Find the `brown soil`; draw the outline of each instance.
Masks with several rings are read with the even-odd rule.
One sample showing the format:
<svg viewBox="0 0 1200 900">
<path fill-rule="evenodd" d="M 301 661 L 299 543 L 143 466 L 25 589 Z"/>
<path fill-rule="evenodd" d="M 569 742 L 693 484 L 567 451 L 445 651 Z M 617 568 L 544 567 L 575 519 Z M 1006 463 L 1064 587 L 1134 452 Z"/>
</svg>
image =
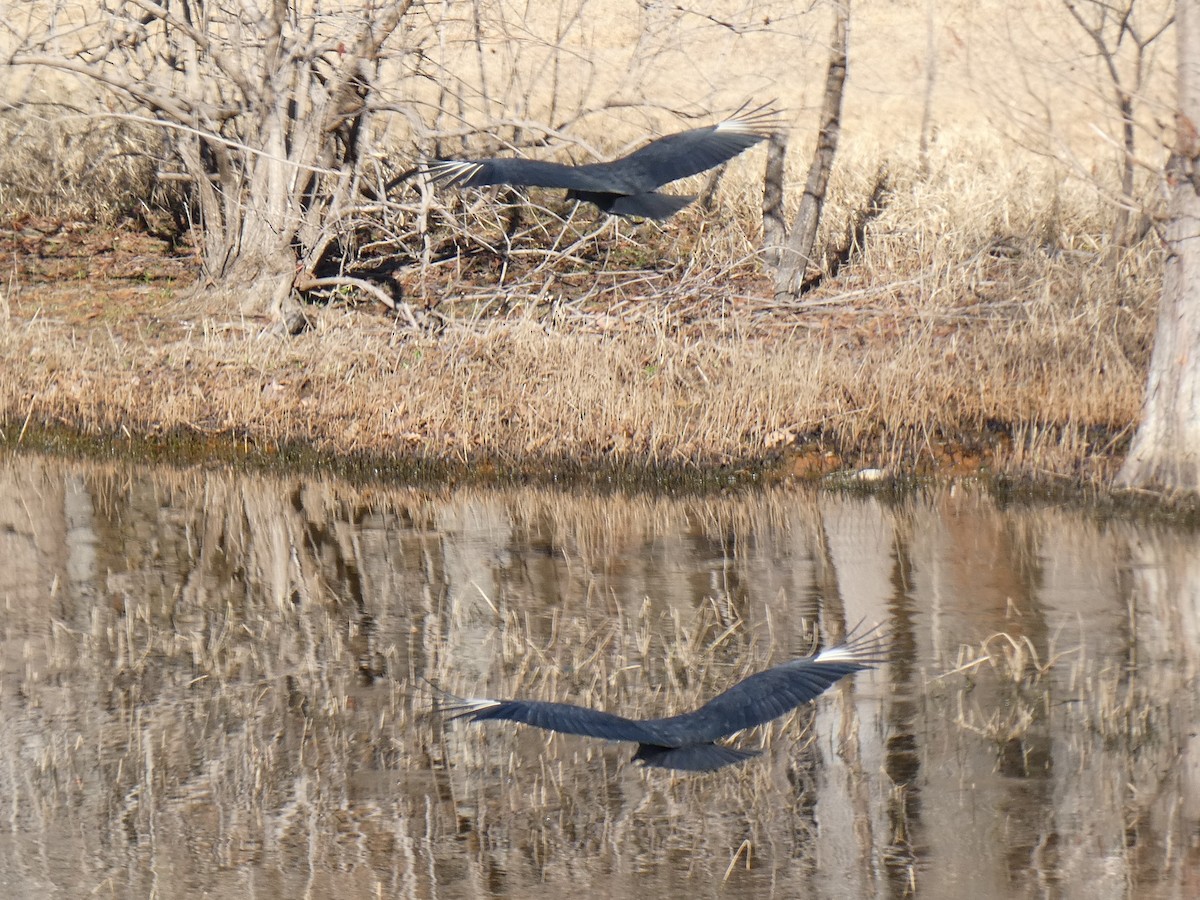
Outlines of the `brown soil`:
<svg viewBox="0 0 1200 900">
<path fill-rule="evenodd" d="M 196 261 L 189 251 L 175 252 L 167 241 L 136 230 L 28 217 L 0 227 L 0 253 L 6 262 L 6 281 L 17 288 L 7 293 L 8 309 L 14 324 L 48 317 L 67 330 L 99 324 L 125 335 L 149 327 L 156 331 L 180 327 L 178 320 L 166 314 L 175 295 L 195 282 Z"/>
</svg>

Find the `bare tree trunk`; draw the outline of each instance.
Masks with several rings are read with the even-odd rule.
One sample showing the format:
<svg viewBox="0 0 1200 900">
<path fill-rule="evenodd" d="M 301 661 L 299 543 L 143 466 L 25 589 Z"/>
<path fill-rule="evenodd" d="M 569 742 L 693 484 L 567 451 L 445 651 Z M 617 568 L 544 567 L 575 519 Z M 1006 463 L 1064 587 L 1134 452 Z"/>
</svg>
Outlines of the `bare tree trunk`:
<svg viewBox="0 0 1200 900">
<path fill-rule="evenodd" d="M 1177 81 L 1176 144 L 1168 164 L 1167 176 L 1170 187 L 1169 217 L 1166 229 L 1167 254 L 1162 296 L 1141 421 L 1129 455 L 1117 478 L 1118 485 L 1181 492 L 1200 493 L 1200 137 L 1196 123 L 1200 122 L 1200 0 L 1178 0 L 1176 17 L 1177 39 Z"/>
<path fill-rule="evenodd" d="M 783 205 L 783 190 L 787 144 L 787 137 L 781 130 L 771 133 L 768 143 L 764 187 L 763 214 L 763 239 L 766 265 L 777 270 L 782 262 L 784 245 L 787 239 L 787 228 Z"/>
<path fill-rule="evenodd" d="M 799 295 L 807 268 L 811 261 L 825 196 L 840 134 L 840 122 L 847 67 L 850 0 L 843 0 L 835 6 L 835 20 L 831 43 L 831 52 L 817 144 L 800 207 L 787 244 L 780 254 L 780 265 L 776 277 L 776 298 L 793 298 Z"/>
</svg>

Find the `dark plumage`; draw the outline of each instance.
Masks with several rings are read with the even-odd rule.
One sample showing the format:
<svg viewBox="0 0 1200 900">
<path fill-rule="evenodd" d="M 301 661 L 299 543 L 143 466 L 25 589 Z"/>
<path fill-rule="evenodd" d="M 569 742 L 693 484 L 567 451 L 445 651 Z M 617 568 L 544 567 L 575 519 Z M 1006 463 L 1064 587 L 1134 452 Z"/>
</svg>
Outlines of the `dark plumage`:
<svg viewBox="0 0 1200 900">
<path fill-rule="evenodd" d="M 750 676 L 692 712 L 669 717 L 638 720 L 570 704 L 516 699 L 506 700 L 451 697 L 445 707 L 450 719 L 464 718 L 471 721 L 505 719 L 553 731 L 618 741 L 633 741 L 639 745 L 634 757 L 646 766 L 695 771 L 713 770 L 757 755 L 760 751 L 738 749 L 715 743 L 719 739 L 772 720 L 815 698 L 844 676 L 884 663 L 888 648 L 887 635 L 875 628 L 858 635 L 852 633 L 842 642 L 810 656 L 792 660 Z"/>
<path fill-rule="evenodd" d="M 666 219 L 697 198 L 657 193 L 658 188 L 676 180 L 713 168 L 765 139 L 779 125 L 775 113 L 768 105 L 747 110 L 746 106 L 721 123 L 661 137 L 626 156 L 613 161 L 576 166 L 521 158 L 494 158 L 471 161 L 445 160 L 430 163 L 423 171 L 435 181 L 464 188 L 502 184 L 566 189 L 568 198 L 592 203 L 611 215 Z"/>
</svg>

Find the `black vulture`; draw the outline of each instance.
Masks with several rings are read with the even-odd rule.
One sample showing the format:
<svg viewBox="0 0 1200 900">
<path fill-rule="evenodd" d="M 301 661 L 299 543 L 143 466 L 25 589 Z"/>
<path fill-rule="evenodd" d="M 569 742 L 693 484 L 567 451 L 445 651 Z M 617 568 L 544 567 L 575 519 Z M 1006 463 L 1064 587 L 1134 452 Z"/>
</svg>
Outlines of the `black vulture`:
<svg viewBox="0 0 1200 900">
<path fill-rule="evenodd" d="M 666 219 L 696 199 L 692 196 L 669 195 L 656 192 L 659 187 L 718 166 L 768 137 L 780 125 L 775 112 L 769 104 L 749 109 L 745 106 L 719 124 L 684 131 L 658 138 L 630 154 L 612 161 L 577 166 L 522 158 L 493 158 L 470 161 L 440 160 L 428 164 L 423 171 L 434 180 L 463 188 L 501 184 L 566 189 L 568 199 L 590 202 L 611 215 Z"/>
<path fill-rule="evenodd" d="M 689 771 L 709 771 L 756 756 L 761 751 L 740 749 L 716 743 L 719 739 L 768 722 L 812 700 L 843 677 L 885 662 L 889 646 L 888 636 L 877 627 L 860 634 L 851 633 L 842 642 L 806 657 L 795 659 L 751 675 L 694 711 L 674 716 L 639 720 L 570 704 L 518 699 L 462 698 L 449 695 L 444 707 L 449 719 L 486 720 L 509 720 L 553 731 L 617 741 L 636 741 L 639 746 L 633 758 L 646 766 Z"/>
</svg>

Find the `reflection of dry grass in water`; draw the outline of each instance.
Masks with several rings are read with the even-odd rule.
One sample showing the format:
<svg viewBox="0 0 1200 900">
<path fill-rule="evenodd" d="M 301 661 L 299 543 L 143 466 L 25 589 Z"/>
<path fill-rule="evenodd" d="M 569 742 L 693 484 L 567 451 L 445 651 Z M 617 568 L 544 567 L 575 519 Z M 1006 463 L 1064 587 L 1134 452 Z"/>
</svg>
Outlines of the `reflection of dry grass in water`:
<svg viewBox="0 0 1200 900">
<path fill-rule="evenodd" d="M 996 744 L 999 754 L 1020 746 L 1037 731 L 1046 728 L 1046 722 L 1063 703 L 1069 707 L 1064 718 L 1075 735 L 1076 749 L 1085 759 L 1094 739 L 1106 748 L 1118 748 L 1135 760 L 1154 743 L 1167 707 L 1174 701 L 1170 696 L 1158 696 L 1150 684 L 1118 663 L 1096 668 L 1095 661 L 1085 658 L 1081 647 L 1047 650 L 1044 660 L 1029 637 L 998 632 L 976 647 L 962 646 L 954 666 L 936 679 L 953 685 L 956 714 L 951 716 L 960 728 Z"/>
<path fill-rule="evenodd" d="M 47 633 L 45 668 L 31 667 L 23 688 L 47 718 L 46 738 L 29 776 L 46 808 L 105 809 L 113 830 L 167 838 L 184 822 L 201 872 L 210 841 L 237 855 L 264 851 L 321 879 L 368 862 L 379 873 L 401 864 L 497 867 L 517 883 L 553 880 L 596 856 L 655 866 L 678 852 L 692 859 L 691 869 L 712 878 L 762 877 L 758 857 L 765 856 L 774 875 L 812 865 L 815 792 L 823 744 L 830 743 L 855 769 L 858 791 L 867 791 L 870 780 L 856 763 L 854 711 L 846 705 L 844 735 L 813 741 L 792 716 L 776 724 L 781 733 L 762 735 L 767 753 L 731 776 L 681 778 L 643 771 L 598 742 L 555 740 L 516 746 L 517 736 L 463 727 L 445 735 L 418 682 L 370 686 L 347 664 L 354 656 L 337 609 L 320 602 L 302 608 L 253 601 L 244 609 L 189 609 L 179 596 L 140 600 L 126 595 L 122 616 L 107 623 L 101 614 L 88 634 L 57 627 Z M 617 623 L 600 631 L 564 618 L 551 624 L 549 641 L 534 640 L 521 615 L 500 616 L 495 633 L 503 646 L 504 684 L 541 697 L 570 693 L 579 702 L 618 703 L 634 713 L 651 706 L 683 708 L 763 663 L 764 651 L 748 643 L 743 627 L 713 602 L 692 618 Z M 92 669 L 95 691 L 51 700 L 58 677 Z M 454 684 L 454 660 L 432 661 L 428 676 Z M 402 647 L 385 650 L 387 668 L 403 671 Z M 185 871 L 193 853 L 181 850 L 173 863 Z"/>
<path fill-rule="evenodd" d="M 737 741 L 764 748 L 764 755 L 725 775 L 677 777 L 631 765 L 629 747 L 505 728 L 442 727 L 422 677 L 461 691 L 492 688 L 626 709 L 634 714 L 687 709 L 752 672 L 803 649 L 797 601 L 718 594 L 718 600 L 616 599 L 591 588 L 603 555 L 662 540 L 660 564 L 671 568 L 694 544 L 736 532 L 791 542 L 817 507 L 782 489 L 760 497 L 576 499 L 555 491 L 426 491 L 377 484 L 359 493 L 322 479 L 302 483 L 285 476 L 249 479 L 197 468 L 165 473 L 149 487 L 118 465 L 104 463 L 84 476 L 96 508 L 122 522 L 114 565 L 81 607 L 57 596 L 49 605 L 67 619 L 45 621 L 47 601 L 31 589 L 20 611 L 26 650 L 9 658 L 22 710 L 16 728 L 0 730 L 0 783 L 18 771 L 16 808 L 33 809 L 46 846 L 78 848 L 78 822 L 99 841 L 126 834 L 172 868 L 163 878 L 206 885 L 213 857 L 230 868 L 266 865 L 317 880 L 395 876 L 396 883 L 462 883 L 498 870 L 511 884 L 559 884 L 646 869 L 660 879 L 685 869 L 736 885 L 811 871 L 819 785 L 828 779 L 866 804 L 879 780 L 859 758 L 858 711 L 881 676 L 866 674 L 822 697 L 819 708 L 828 727 L 806 732 L 806 710 Z M 492 595 L 449 598 L 432 586 L 451 564 L 486 570 L 491 543 L 452 564 L 439 544 L 464 527 L 491 528 L 493 508 L 533 557 L 515 561 Z M 560 597 L 532 600 L 543 542 L 571 561 Z M 60 478 L 21 483 L 52 509 L 63 504 L 42 498 Z M 329 896 L 376 896 L 376 891 L 343 885 Z M 362 597 L 346 581 L 351 570 L 363 579 Z"/>
<path fill-rule="evenodd" d="M 1064 656 L 1077 651 L 1051 652 L 1048 659 L 1042 661 L 1033 642 L 1026 636 L 998 633 L 987 638 L 977 648 L 961 646 L 956 666 L 939 678 L 963 681 L 963 686 L 956 692 L 957 716 L 955 720 L 960 727 L 994 742 L 1002 750 L 1022 741 L 1035 726 L 1039 718 L 1049 712 L 1052 692 L 1041 682 Z M 968 702 L 968 696 L 981 679 L 978 669 L 985 668 L 991 674 L 995 693 L 1005 698 L 997 704 L 991 691 L 986 692 L 988 700 Z"/>
<path fill-rule="evenodd" d="M 1056 649 L 1057 635 L 1042 654 L 1027 636 L 1000 632 L 975 647 L 961 647 L 955 666 L 929 684 L 927 694 L 947 722 L 956 721 L 962 735 L 979 737 L 994 750 L 996 774 L 1006 779 L 1051 780 L 1091 786 L 1081 790 L 1080 822 L 1086 824 L 1106 805 L 1119 815 L 1124 839 L 1117 850 L 1131 871 L 1144 871 L 1150 884 L 1189 859 L 1194 850 L 1186 841 L 1177 843 L 1161 834 L 1163 817 L 1177 812 L 1188 793 L 1186 767 L 1179 762 L 1186 754 L 1190 730 L 1179 726 L 1194 716 L 1194 686 L 1180 675 L 1179 660 L 1159 660 L 1153 665 L 1136 665 L 1127 657 L 1105 660 L 1089 657 L 1082 646 Z"/>
<path fill-rule="evenodd" d="M 259 338 L 259 324 L 179 309 L 157 284 L 115 283 L 88 305 L 74 285 L 37 284 L 26 271 L 8 296 L 0 343 L 13 376 L 0 385 L 0 407 L 11 439 L 25 426 L 65 424 L 90 434 L 211 435 L 248 441 L 268 454 L 289 444 L 331 453 L 525 469 L 710 465 L 790 460 L 785 470 L 811 476 L 844 465 L 870 465 L 907 471 L 1050 473 L 1098 480 L 1109 474 L 1139 407 L 1157 281 L 1155 252 L 1144 244 L 1113 266 L 1101 265 L 1088 237 L 1102 226 L 1086 198 L 990 157 L 986 196 L 966 187 L 980 161 L 945 157 L 929 180 L 896 163 L 891 205 L 872 227 L 863 255 L 798 305 L 776 305 L 753 257 L 751 198 L 731 185 L 723 202 L 738 208 L 742 223 L 717 222 L 694 209 L 664 232 L 649 226 L 606 228 L 574 256 L 557 257 L 529 247 L 529 258 L 514 257 L 504 278 L 476 262 L 413 269 L 408 289 L 451 315 L 441 332 L 418 337 L 393 328 L 374 308 L 338 307 L 314 311 L 316 329 L 287 343 Z M 830 207 L 833 222 L 855 202 L 859 169 L 843 175 Z"/>
</svg>

